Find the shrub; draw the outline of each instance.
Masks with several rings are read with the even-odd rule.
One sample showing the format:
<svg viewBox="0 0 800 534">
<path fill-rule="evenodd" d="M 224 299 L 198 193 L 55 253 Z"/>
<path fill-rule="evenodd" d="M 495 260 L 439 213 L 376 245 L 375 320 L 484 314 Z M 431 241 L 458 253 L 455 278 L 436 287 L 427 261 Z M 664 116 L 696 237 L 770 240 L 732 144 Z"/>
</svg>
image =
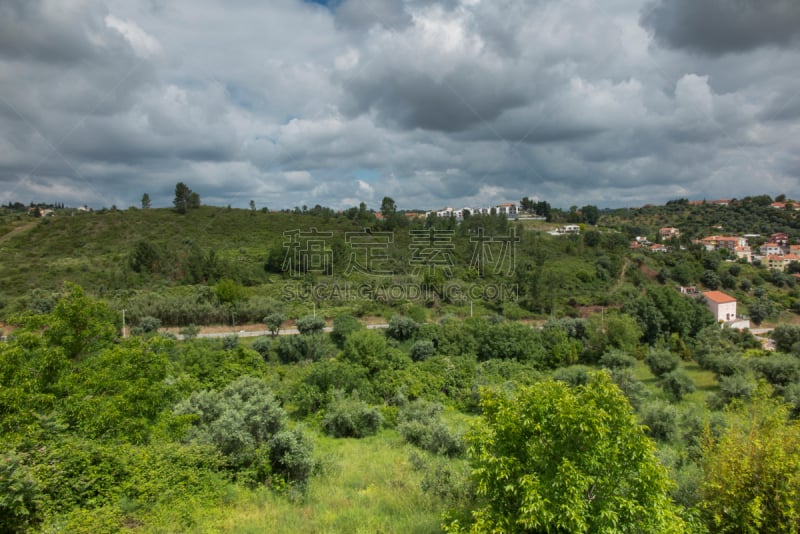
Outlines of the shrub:
<svg viewBox="0 0 800 534">
<path fill-rule="evenodd" d="M 357 398 L 344 398 L 340 396 L 330 404 L 327 412 L 322 422 L 322 428 L 325 433 L 334 437 L 349 437 L 360 438 L 376 434 L 383 423 L 383 417 L 377 408 L 369 406 Z"/>
<path fill-rule="evenodd" d="M 413 337 L 419 328 L 419 324 L 411 318 L 402 316 L 395 315 L 390 319 L 387 331 L 388 336 L 399 341 L 404 341 Z"/>
<path fill-rule="evenodd" d="M 139 327 L 142 333 L 151 333 L 157 331 L 161 326 L 161 321 L 157 318 L 150 316 L 144 316 L 139 322 Z"/>
<path fill-rule="evenodd" d="M 617 349 L 613 349 L 608 351 L 602 355 L 599 361 L 600 365 L 609 369 L 619 369 L 630 368 L 634 366 L 636 362 L 636 359 L 625 352 Z"/>
<path fill-rule="evenodd" d="M 354 317 L 349 315 L 341 315 L 334 318 L 332 331 L 330 336 L 332 341 L 341 349 L 344 345 L 347 338 L 352 332 L 363 329 L 363 325 Z"/>
<path fill-rule="evenodd" d="M 310 475 L 313 465 L 310 443 L 300 430 L 286 430 L 286 416 L 278 401 L 263 381 L 250 377 L 243 377 L 220 391 L 205 390 L 193 393 L 189 398 L 176 405 L 173 411 L 176 416 L 186 415 L 193 416 L 192 424 L 185 436 L 186 441 L 199 444 L 212 444 L 226 457 L 228 467 L 249 477 L 254 469 L 264 471 L 258 464 L 264 453 L 263 446 L 268 447 L 271 471 L 280 476 L 287 482 L 304 483 Z"/>
<path fill-rule="evenodd" d="M 553 379 L 557 381 L 561 381 L 573 386 L 584 385 L 588 383 L 590 370 L 588 367 L 581 365 L 574 365 L 572 366 L 558 369 L 553 374 Z"/>
<path fill-rule="evenodd" d="M 667 441 L 676 435 L 678 428 L 677 422 L 678 418 L 677 409 L 673 406 L 661 401 L 655 401 L 643 407 L 641 418 L 643 424 L 647 426 L 647 434 L 655 439 L 662 441 Z"/>
<path fill-rule="evenodd" d="M 792 352 L 792 348 L 796 343 L 800 342 L 800 327 L 794 325 L 780 324 L 775 327 L 771 334 L 771 338 L 774 340 L 776 350 L 782 352 L 788 353 Z"/>
<path fill-rule="evenodd" d="M 183 338 L 185 340 L 189 340 L 193 339 L 197 337 L 200 331 L 199 327 L 195 325 L 190 325 L 180 329 L 179 333 Z"/>
<path fill-rule="evenodd" d="M 238 341 L 239 343 L 238 337 L 234 334 L 226 336 L 222 338 L 222 346 L 223 350 L 235 350 L 238 346 Z"/>
<path fill-rule="evenodd" d="M 464 445 L 460 436 L 452 433 L 441 420 L 440 416 L 443 405 L 419 399 L 409 403 L 399 411 L 397 428 L 405 441 L 426 451 L 447 456 L 455 456 L 464 453 Z"/>
<path fill-rule="evenodd" d="M 330 345 L 324 336 L 316 335 L 291 335 L 280 337 L 278 343 L 276 350 L 279 360 L 283 363 L 292 363 L 309 360 L 312 361 L 318 361 L 324 358 L 329 354 Z"/>
<path fill-rule="evenodd" d="M 670 352 L 668 349 L 661 349 L 651 348 L 644 360 L 655 376 L 659 377 L 676 369 L 680 363 L 678 357 Z"/>
<path fill-rule="evenodd" d="M 325 326 L 325 322 L 323 318 L 314 316 L 306 316 L 296 320 L 296 325 L 297 329 L 301 335 L 308 335 L 322 332 Z"/>
<path fill-rule="evenodd" d="M 268 315 L 264 317 L 263 321 L 269 330 L 272 336 L 277 336 L 278 333 L 282 324 L 285 320 L 285 316 L 281 313 L 276 312 Z"/>
<path fill-rule="evenodd" d="M 784 388 L 791 384 L 800 382 L 800 360 L 794 356 L 783 354 L 773 354 L 769 356 L 753 358 L 748 360 L 751 366 L 756 372 L 761 374 L 771 384 L 775 387 L 777 392 L 782 392 Z"/>
<path fill-rule="evenodd" d="M 422 361 L 433 355 L 435 352 L 435 347 L 433 342 L 429 340 L 419 340 L 413 343 L 411 350 L 411 358 L 415 361 Z"/>
<path fill-rule="evenodd" d="M 640 406 L 643 401 L 648 395 L 647 389 L 643 383 L 635 378 L 631 369 L 625 368 L 621 369 L 613 369 L 611 372 L 611 377 L 613 381 L 620 389 L 628 400 L 631 406 L 636 409 Z"/>
<path fill-rule="evenodd" d="M 694 383 L 686 373 L 680 370 L 674 370 L 662 376 L 659 384 L 662 389 L 679 401 L 686 395 L 695 391 L 696 389 Z"/>
<path fill-rule="evenodd" d="M 29 527 L 37 523 L 40 518 L 40 498 L 38 485 L 30 470 L 23 462 L 23 457 L 14 451 L 0 453 L 0 532 L 14 533 L 27 531 Z"/>
<path fill-rule="evenodd" d="M 265 337 L 260 337 L 253 341 L 252 347 L 255 351 L 259 353 L 263 358 L 267 358 L 272 348 L 272 344 L 271 340 Z"/>
<path fill-rule="evenodd" d="M 750 399 L 755 391 L 757 386 L 756 382 L 749 376 L 744 373 L 737 373 L 730 376 L 721 376 L 719 383 L 719 391 L 708 400 L 712 408 L 721 408 L 728 404 L 735 399 Z"/>
</svg>

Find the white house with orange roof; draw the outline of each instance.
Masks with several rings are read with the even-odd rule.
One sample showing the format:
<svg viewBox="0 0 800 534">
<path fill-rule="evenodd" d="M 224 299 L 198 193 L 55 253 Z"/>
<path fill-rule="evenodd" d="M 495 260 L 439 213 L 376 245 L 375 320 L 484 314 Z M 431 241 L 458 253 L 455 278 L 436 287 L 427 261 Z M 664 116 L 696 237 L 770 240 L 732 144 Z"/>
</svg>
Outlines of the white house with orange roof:
<svg viewBox="0 0 800 534">
<path fill-rule="evenodd" d="M 717 321 L 727 322 L 736 320 L 736 314 L 737 302 L 735 298 L 720 291 L 709 291 L 701 293 L 706 301 L 707 305 Z"/>
</svg>

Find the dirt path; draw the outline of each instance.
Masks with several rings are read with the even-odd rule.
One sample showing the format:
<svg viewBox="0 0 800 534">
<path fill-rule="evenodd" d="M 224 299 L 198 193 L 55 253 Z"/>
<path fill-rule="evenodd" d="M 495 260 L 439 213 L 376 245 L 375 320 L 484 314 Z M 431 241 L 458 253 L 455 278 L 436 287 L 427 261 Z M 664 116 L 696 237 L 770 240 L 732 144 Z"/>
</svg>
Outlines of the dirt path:
<svg viewBox="0 0 800 534">
<path fill-rule="evenodd" d="M 18 226 L 14 228 L 9 232 L 0 237 L 0 245 L 16 236 L 25 232 L 36 226 L 37 222 L 35 221 Z"/>
<path fill-rule="evenodd" d="M 624 282 L 626 272 L 631 263 L 629 258 L 626 257 L 623 264 L 618 281 L 615 284 L 610 293 L 613 293 L 620 289 L 620 288 Z"/>
</svg>

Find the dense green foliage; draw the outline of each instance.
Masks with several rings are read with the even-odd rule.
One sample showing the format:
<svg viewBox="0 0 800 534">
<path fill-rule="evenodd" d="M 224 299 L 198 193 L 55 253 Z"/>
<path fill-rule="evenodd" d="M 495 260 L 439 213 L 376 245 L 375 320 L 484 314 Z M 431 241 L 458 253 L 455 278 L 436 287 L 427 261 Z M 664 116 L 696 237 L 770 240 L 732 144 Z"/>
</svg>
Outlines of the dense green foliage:
<svg viewBox="0 0 800 534">
<path fill-rule="evenodd" d="M 381 222 L 363 206 L 340 214 L 319 207 L 287 213 L 197 207 L 180 214 L 172 210 L 113 210 L 30 222 L 0 213 L 0 233 L 20 229 L 3 243 L 6 261 L 0 263 L 0 313 L 8 342 L 0 342 L 0 531 L 90 532 L 150 531 L 340 531 L 429 532 L 438 529 L 485 531 L 791 531 L 797 528 L 797 426 L 788 418 L 800 416 L 800 336 L 792 323 L 774 329 L 775 352 L 750 334 L 718 326 L 702 302 L 678 292 L 675 285 L 716 285 L 735 296 L 750 318 L 793 322 L 800 296 L 793 276 L 731 261 L 724 252 L 708 253 L 682 237 L 664 254 L 627 250 L 630 235 L 648 235 L 672 221 L 690 236 L 702 236 L 716 217 L 798 234 L 793 213 L 761 214 L 762 202 L 742 202 L 729 211 L 680 203 L 626 212 L 596 212 L 590 206 L 565 212 L 536 201 L 531 205 L 556 222 L 598 223 L 578 235 L 548 236 L 549 223 L 476 216 L 458 224 L 449 219 L 408 220 L 387 197 Z M 313 228 L 331 232 L 332 274 L 285 271 L 285 231 Z M 394 243 L 382 261 L 393 271 L 387 277 L 344 272 L 353 255 L 343 235 L 367 227 L 394 232 Z M 413 270 L 411 230 L 453 231 L 453 272 Z M 472 241 L 480 229 L 487 235 L 518 235 L 515 271 L 496 272 L 471 265 Z M 238 326 L 216 340 L 194 325 L 258 323 L 259 337 L 249 339 Z M 341 282 L 370 291 L 364 299 L 325 293 L 325 287 Z M 516 292 L 499 299 L 481 298 L 474 291 L 513 283 Z M 417 298 L 384 289 L 393 283 L 426 289 Z M 132 338 L 121 336 L 123 308 Z M 375 322 L 388 324 L 384 330 L 364 327 Z M 67 282 L 82 282 L 93 295 Z"/>
</svg>

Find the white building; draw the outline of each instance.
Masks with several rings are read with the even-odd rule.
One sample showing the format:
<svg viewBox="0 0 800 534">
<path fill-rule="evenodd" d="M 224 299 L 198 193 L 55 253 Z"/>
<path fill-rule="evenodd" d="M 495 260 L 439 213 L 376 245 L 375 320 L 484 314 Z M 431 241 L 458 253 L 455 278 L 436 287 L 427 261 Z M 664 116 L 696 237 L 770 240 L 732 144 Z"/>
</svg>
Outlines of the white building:
<svg viewBox="0 0 800 534">
<path fill-rule="evenodd" d="M 710 291 L 702 293 L 708 306 L 717 321 L 727 322 L 736 320 L 736 310 L 737 302 L 735 298 L 719 291 Z"/>
</svg>

